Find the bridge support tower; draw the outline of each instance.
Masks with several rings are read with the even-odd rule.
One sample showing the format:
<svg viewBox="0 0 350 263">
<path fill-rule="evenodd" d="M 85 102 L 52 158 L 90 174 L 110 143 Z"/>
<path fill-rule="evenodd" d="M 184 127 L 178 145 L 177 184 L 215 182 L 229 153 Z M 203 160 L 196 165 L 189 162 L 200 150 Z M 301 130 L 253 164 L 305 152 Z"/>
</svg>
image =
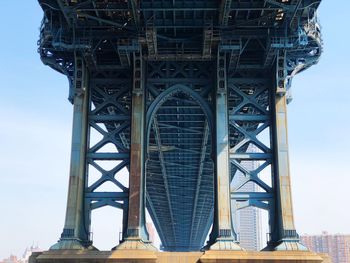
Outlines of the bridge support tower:
<svg viewBox="0 0 350 263">
<path fill-rule="evenodd" d="M 320 1 L 312 1 L 304 6 L 304 1 L 293 0 L 259 1 L 244 4 L 239 1 L 172 1 L 165 0 L 121 1 L 39 0 L 44 13 L 39 44 L 39 51 L 43 62 L 67 76 L 70 84 L 69 99 L 74 106 L 71 157 L 67 207 L 64 227 L 59 241 L 35 260 L 40 263 L 55 261 L 113 262 L 138 261 L 161 262 L 167 255 L 171 258 L 182 257 L 186 251 L 195 262 L 218 262 L 230 259 L 235 260 L 278 262 L 291 258 L 296 262 L 322 262 L 321 257 L 308 251 L 300 242 L 294 224 L 290 179 L 287 122 L 287 103 L 291 100 L 290 89 L 292 76 L 317 62 L 322 50 L 322 42 L 315 12 Z M 267 210 L 269 217 L 269 239 L 263 252 L 255 253 L 245 252 L 240 246 L 233 213 L 249 206 Z M 112 252 L 96 252 L 90 233 L 92 211 L 105 206 L 112 206 L 123 211 L 122 234 Z M 146 208 L 159 234 L 163 249 L 171 254 L 158 252 L 150 241 L 146 226 Z M 256 184 L 260 190 L 255 192 L 243 192 L 242 187 L 248 183 Z M 100 191 L 105 182 L 113 184 L 117 191 Z M 243 162 L 256 162 L 259 166 L 253 170 L 245 167 Z M 233 180 L 238 173 L 245 175 L 239 180 Z M 92 176 L 93 169 L 98 174 L 97 178 Z M 209 240 L 204 244 L 210 228 Z M 250 151 L 252 145 L 256 151 Z"/>
</svg>

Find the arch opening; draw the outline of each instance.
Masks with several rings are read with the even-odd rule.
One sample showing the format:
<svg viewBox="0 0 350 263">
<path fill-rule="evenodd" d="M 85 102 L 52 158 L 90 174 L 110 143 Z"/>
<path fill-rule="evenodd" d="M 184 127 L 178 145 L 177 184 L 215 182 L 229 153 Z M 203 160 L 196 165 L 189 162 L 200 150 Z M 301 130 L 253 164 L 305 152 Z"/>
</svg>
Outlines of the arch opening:
<svg viewBox="0 0 350 263">
<path fill-rule="evenodd" d="M 123 210 L 110 206 L 104 206 L 97 209 L 92 210 L 91 215 L 91 238 L 95 247 L 100 250 L 110 250 L 114 247 L 117 246 L 122 238 L 123 222 Z"/>
<path fill-rule="evenodd" d="M 209 105 L 198 93 L 188 87 L 180 85 L 176 85 L 162 92 L 153 102 L 150 106 L 147 113 L 147 143 L 146 176 L 147 207 L 159 234 L 162 244 L 161 249 L 169 251 L 195 251 L 200 249 L 203 245 L 212 222 L 214 195 L 213 187 L 214 181 L 214 167 L 212 157 L 212 114 Z"/>
</svg>

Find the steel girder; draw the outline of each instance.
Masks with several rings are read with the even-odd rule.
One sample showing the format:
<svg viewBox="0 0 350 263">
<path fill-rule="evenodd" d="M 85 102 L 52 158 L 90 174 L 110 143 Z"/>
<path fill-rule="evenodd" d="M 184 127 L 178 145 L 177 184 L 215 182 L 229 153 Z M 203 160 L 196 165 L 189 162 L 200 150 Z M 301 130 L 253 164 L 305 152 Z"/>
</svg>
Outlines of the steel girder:
<svg viewBox="0 0 350 263">
<path fill-rule="evenodd" d="M 231 171 L 238 171 L 244 175 L 233 183 L 231 190 L 234 211 L 252 206 L 268 211 L 270 232 L 266 250 L 282 249 L 301 250 L 307 250 L 299 242 L 299 237 L 295 229 L 293 215 L 290 188 L 290 184 L 286 114 L 287 95 L 275 93 L 278 85 L 278 79 L 272 76 L 263 78 L 256 72 L 252 72 L 250 77 L 236 76 L 228 81 L 231 90 L 230 127 L 230 133 L 232 146 L 230 150 L 231 164 L 235 167 Z M 258 185 L 258 192 L 245 192 L 239 190 L 249 182 Z M 253 151 L 249 150 L 251 145 L 255 146 Z M 266 173 L 268 178 L 260 175 Z M 275 69 L 278 73 L 278 64 Z M 245 166 L 254 167 L 250 169 Z"/>
<path fill-rule="evenodd" d="M 131 78 L 128 72 L 114 72 L 94 73 L 88 70 L 82 57 L 76 55 L 72 97 L 74 105 L 73 132 L 70 177 L 66 217 L 65 225 L 60 240 L 52 249 L 82 248 L 91 246 L 90 227 L 91 210 L 106 206 L 110 206 L 122 209 L 127 213 L 128 209 L 128 190 L 127 181 L 120 178 L 123 169 L 128 167 L 129 163 L 130 125 L 130 94 Z M 113 192 L 100 191 L 99 188 L 107 182 L 114 184 L 118 190 Z M 92 136 L 100 139 L 94 143 L 89 139 Z M 118 80 L 115 84 L 114 79 Z"/>
<path fill-rule="evenodd" d="M 193 3 L 183 0 L 176 1 L 164 0 L 124 1 L 85 1 L 39 0 L 45 14 L 42 24 L 39 48 L 43 62 L 72 78 L 72 54 L 76 49 L 83 53 L 90 67 L 100 70 L 119 67 L 125 68 L 130 66 L 130 54 L 141 46 L 143 50 L 143 57 L 149 60 L 213 60 L 218 44 L 231 54 L 229 62 L 232 66 L 229 70 L 246 69 L 257 69 L 272 68 L 277 49 L 287 49 L 288 74 L 291 75 L 317 62 L 322 49 L 322 42 L 320 36 L 320 30 L 315 14 L 319 1 L 314 0 L 288 1 L 267 1 L 263 0 L 245 1 L 197 1 Z"/>
<path fill-rule="evenodd" d="M 130 160 L 130 133 L 131 89 L 132 83 L 130 73 L 126 71 L 120 71 L 116 72 L 107 72 L 91 74 L 90 81 L 90 89 L 91 91 L 89 112 L 89 131 L 95 137 L 102 138 L 94 143 L 89 143 L 87 157 L 87 167 L 85 195 L 85 208 L 86 218 L 90 217 L 91 210 L 105 206 L 110 206 L 122 209 L 124 210 L 123 234 L 122 239 L 126 238 L 126 222 L 128 211 L 128 203 L 129 191 L 125 174 L 129 168 Z M 119 191 L 109 193 L 108 195 L 103 192 L 101 193 L 99 189 L 106 181 L 114 184 Z M 99 178 L 94 180 L 91 175 L 91 169 L 99 172 Z M 116 199 L 115 196 L 122 196 L 123 198 Z M 86 224 L 90 227 L 90 221 Z M 106 147 L 109 143 L 110 147 Z"/>
</svg>

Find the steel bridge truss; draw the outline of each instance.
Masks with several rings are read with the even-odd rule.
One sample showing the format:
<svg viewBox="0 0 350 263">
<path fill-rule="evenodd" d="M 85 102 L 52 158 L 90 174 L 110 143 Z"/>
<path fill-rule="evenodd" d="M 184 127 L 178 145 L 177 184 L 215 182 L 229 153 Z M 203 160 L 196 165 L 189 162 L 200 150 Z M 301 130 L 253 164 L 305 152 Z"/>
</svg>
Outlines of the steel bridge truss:
<svg viewBox="0 0 350 263">
<path fill-rule="evenodd" d="M 80 249 L 93 248 L 90 234 L 91 212 L 107 205 L 123 210 L 123 231 L 118 249 L 153 249 L 145 226 L 147 209 L 156 227 L 165 251 L 193 251 L 201 249 L 240 250 L 232 217 L 234 211 L 250 206 L 268 210 L 270 234 L 266 250 L 304 250 L 294 226 L 291 196 L 287 133 L 287 104 L 291 99 L 289 88 L 294 75 L 317 62 L 322 50 L 320 31 L 315 14 L 320 1 L 304 0 L 205 1 L 166 0 L 121 1 L 40 0 L 44 15 L 38 44 L 42 61 L 68 77 L 70 87 L 69 98 L 74 107 L 70 176 L 65 224 L 60 240 L 51 249 Z M 247 183 L 254 183 L 260 189 L 256 192 L 245 192 L 240 189 Z M 246 169 L 243 162 L 257 162 L 258 168 Z M 240 180 L 233 180 L 239 172 L 245 176 Z M 104 190 L 106 185 L 113 185 L 115 191 Z M 211 227 L 208 243 L 204 244 Z M 251 144 L 256 150 L 251 152 Z"/>
</svg>

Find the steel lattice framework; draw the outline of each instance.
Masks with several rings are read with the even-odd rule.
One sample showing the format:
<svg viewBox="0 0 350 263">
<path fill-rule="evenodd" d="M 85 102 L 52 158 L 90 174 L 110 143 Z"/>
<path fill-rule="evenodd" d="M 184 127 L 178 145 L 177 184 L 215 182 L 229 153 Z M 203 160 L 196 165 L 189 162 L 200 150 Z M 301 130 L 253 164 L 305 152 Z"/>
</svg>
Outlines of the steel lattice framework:
<svg viewBox="0 0 350 263">
<path fill-rule="evenodd" d="M 316 63 L 323 49 L 316 13 L 320 1 L 312 0 L 126 0 L 39 0 L 44 16 L 40 30 L 39 51 L 43 63 L 66 75 L 70 85 L 69 99 L 74 105 L 73 133 L 69 190 L 65 226 L 60 240 L 52 249 L 81 249 L 91 247 L 90 230 L 90 211 L 105 206 L 112 206 L 123 210 L 123 242 L 118 248 L 136 248 L 151 249 L 145 224 L 145 206 L 149 212 L 156 227 L 165 250 L 176 251 L 190 251 L 202 249 L 211 225 L 212 229 L 206 249 L 240 249 L 232 222 L 231 212 L 251 205 L 269 211 L 270 237 L 266 249 L 295 250 L 305 249 L 299 243 L 293 220 L 289 173 L 286 105 L 291 99 L 290 88 L 292 76 Z M 261 192 L 240 192 L 240 188 L 248 182 L 255 182 L 260 188 Z M 98 190 L 106 182 L 112 183 L 120 190 L 108 192 Z M 260 163 L 256 170 L 248 170 L 242 165 L 242 161 Z M 231 185 L 231 181 L 238 170 L 245 175 L 244 179 Z M 269 170 L 269 179 L 263 179 L 259 173 Z M 122 173 L 129 172 L 129 180 L 122 180 Z M 93 144 L 91 138 L 97 132 L 99 140 Z M 256 152 L 248 152 L 250 143 L 256 147 Z M 93 169 L 98 175 L 97 179 L 91 176 Z"/>
</svg>

